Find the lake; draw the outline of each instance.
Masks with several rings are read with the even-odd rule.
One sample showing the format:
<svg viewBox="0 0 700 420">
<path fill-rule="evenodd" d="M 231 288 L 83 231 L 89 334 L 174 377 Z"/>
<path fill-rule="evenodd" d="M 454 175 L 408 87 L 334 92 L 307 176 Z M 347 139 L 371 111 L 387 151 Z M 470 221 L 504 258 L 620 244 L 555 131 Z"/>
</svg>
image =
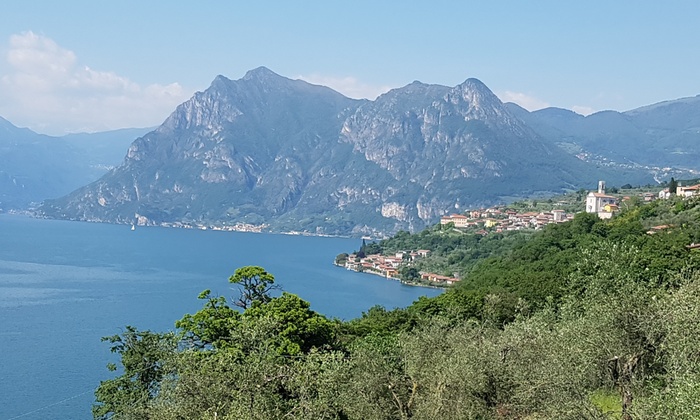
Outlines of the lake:
<svg viewBox="0 0 700 420">
<path fill-rule="evenodd" d="M 157 331 L 173 330 L 175 320 L 200 309 L 202 303 L 196 296 L 204 289 L 229 297 L 237 295 L 227 280 L 237 267 L 258 264 L 274 275 L 283 289 L 311 302 L 312 308 L 330 317 L 352 319 L 376 304 L 390 308 L 407 306 L 421 295 L 436 296 L 440 290 L 407 286 L 372 275 L 356 273 L 331 265 L 336 254 L 359 249 L 360 239 L 332 238 L 143 227 L 130 231 L 130 226 L 34 219 L 23 216 L 0 214 L 0 402 L 0 419 L 90 419 L 94 390 L 101 380 L 114 377 L 104 366 L 117 360 L 101 337 L 121 333 L 125 325 Z"/>
</svg>

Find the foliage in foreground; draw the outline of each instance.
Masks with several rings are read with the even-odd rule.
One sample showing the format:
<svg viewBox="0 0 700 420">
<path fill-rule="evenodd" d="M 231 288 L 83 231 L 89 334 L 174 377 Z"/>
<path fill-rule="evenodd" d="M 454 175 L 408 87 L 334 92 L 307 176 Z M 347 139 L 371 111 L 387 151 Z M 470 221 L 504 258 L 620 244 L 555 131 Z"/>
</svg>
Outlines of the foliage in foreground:
<svg viewBox="0 0 700 420">
<path fill-rule="evenodd" d="M 406 309 L 371 308 L 360 318 L 346 322 L 330 320 L 309 309 L 309 304 L 293 294 L 268 295 L 275 278 L 259 267 L 243 267 L 229 280 L 243 287 L 233 309 L 225 298 L 202 293 L 203 309 L 177 322 L 177 337 L 132 329 L 108 339 L 122 358 L 123 375 L 99 385 L 94 413 L 96 418 L 209 419 L 563 419 L 644 419 L 693 418 L 700 410 L 700 323 L 700 275 L 697 254 L 685 247 L 699 232 L 688 208 L 668 214 L 681 222 L 664 234 L 646 235 L 644 223 L 667 211 L 658 204 L 651 208 L 639 207 L 608 223 L 586 217 L 533 236 L 532 240 L 486 265 L 502 271 L 520 262 L 523 279 L 538 279 L 538 270 L 555 269 L 552 282 L 539 282 L 537 287 L 549 286 L 547 295 L 527 292 L 527 281 L 515 282 L 492 276 L 498 287 L 479 287 L 479 279 L 432 299 L 422 298 Z"/>
</svg>

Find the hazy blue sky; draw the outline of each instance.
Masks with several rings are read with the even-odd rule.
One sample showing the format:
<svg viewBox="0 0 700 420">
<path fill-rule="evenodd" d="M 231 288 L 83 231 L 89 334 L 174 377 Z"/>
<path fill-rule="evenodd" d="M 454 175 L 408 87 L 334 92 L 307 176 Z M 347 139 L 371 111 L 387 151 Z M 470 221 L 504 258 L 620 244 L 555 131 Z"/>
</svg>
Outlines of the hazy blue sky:
<svg viewBox="0 0 700 420">
<path fill-rule="evenodd" d="M 624 111 L 655 102 L 700 94 L 700 2 L 696 1 L 433 1 L 244 1 L 55 1 L 7 0 L 0 3 L 0 115 L 17 125 L 52 134 L 160 124 L 174 108 L 198 90 L 204 90 L 218 73 L 235 80 L 251 69 L 263 65 L 284 76 L 327 85 L 351 97 L 374 97 L 389 89 L 417 81 L 453 86 L 472 76 L 481 80 L 503 100 L 517 102 L 531 110 L 549 106 L 568 108 L 584 114 L 605 109 Z"/>
</svg>

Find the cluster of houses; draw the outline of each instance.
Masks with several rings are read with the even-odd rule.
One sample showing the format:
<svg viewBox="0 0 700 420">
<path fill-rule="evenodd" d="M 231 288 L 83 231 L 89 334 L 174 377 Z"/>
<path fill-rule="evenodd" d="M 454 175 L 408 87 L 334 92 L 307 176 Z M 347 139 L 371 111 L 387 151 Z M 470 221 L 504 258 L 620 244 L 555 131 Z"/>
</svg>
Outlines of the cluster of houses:
<svg viewBox="0 0 700 420">
<path fill-rule="evenodd" d="M 617 197 L 605 194 L 605 185 L 604 181 L 599 181 L 598 191 L 589 193 L 586 198 L 586 212 L 595 213 L 602 219 L 608 219 L 612 217 L 614 213 L 619 210 L 619 202 Z M 657 194 L 649 192 L 640 194 L 641 198 L 647 202 L 657 199 L 668 199 L 674 194 L 679 197 L 688 198 L 695 196 L 700 195 L 700 184 L 689 186 L 684 186 L 678 185 L 673 193 L 668 187 L 662 190 Z M 623 197 L 622 201 L 628 200 L 631 197 Z"/>
<path fill-rule="evenodd" d="M 700 191 L 700 184 L 689 186 L 684 186 L 678 185 L 676 189 L 675 194 L 680 197 L 687 198 L 699 195 Z M 665 188 L 665 189 L 659 192 L 658 197 L 660 199 L 669 199 L 672 194 L 669 188 Z"/>
<path fill-rule="evenodd" d="M 230 225 L 212 225 L 208 226 L 203 224 L 198 223 L 182 222 L 176 221 L 178 222 L 162 222 L 158 225 L 162 227 L 206 230 L 208 230 L 235 232 L 248 232 L 261 233 L 268 225 L 264 224 L 260 225 L 254 225 L 240 222 Z M 148 225 L 148 224 L 138 220 L 135 224 L 139 226 Z"/>
<path fill-rule="evenodd" d="M 486 235 L 490 232 L 499 232 L 526 229 L 539 229 L 546 225 L 553 223 L 562 223 L 573 219 L 575 214 L 567 214 L 564 210 L 556 209 L 544 212 L 528 212 L 522 213 L 503 207 L 493 207 L 485 209 L 472 210 L 464 214 L 452 214 L 441 217 L 440 225 L 452 224 L 455 228 L 464 229 L 472 228 L 475 234 Z M 344 267 L 350 270 L 368 273 L 399 280 L 399 270 L 402 264 L 409 264 L 419 258 L 428 256 L 430 250 L 418 250 L 409 252 L 399 252 L 391 256 L 385 256 L 377 254 L 370 255 L 360 258 L 355 254 L 350 254 Z M 610 219 L 615 212 L 619 211 L 619 198 L 605 193 L 605 181 L 599 181 L 597 191 L 590 192 L 586 197 L 585 212 L 594 213 L 603 219 Z M 426 272 L 420 272 L 420 278 L 422 282 L 443 286 L 455 284 L 460 278 L 447 276 Z M 684 198 L 700 195 L 700 184 L 691 186 L 678 186 L 675 191 L 676 195 Z M 658 193 L 658 198 L 655 193 L 644 193 L 639 196 L 645 201 L 670 198 L 671 194 L 667 188 Z M 664 225 L 651 228 L 648 234 L 654 234 L 669 227 Z M 700 244 L 691 244 L 692 249 L 700 248 Z M 623 197 L 622 202 L 631 198 Z"/>
<path fill-rule="evenodd" d="M 525 229 L 538 229 L 548 224 L 564 222 L 573 219 L 574 214 L 567 214 L 564 210 L 558 209 L 545 212 L 534 212 L 520 213 L 503 208 L 495 207 L 486 209 L 472 210 L 465 214 L 453 214 L 442 217 L 440 221 L 441 225 L 453 224 L 456 229 L 476 228 L 476 234 L 486 235 L 490 231 L 498 232 Z M 602 219 L 610 219 L 619 209 L 620 198 L 605 193 L 605 181 L 599 181 L 597 191 L 591 191 L 586 197 L 585 211 L 589 213 L 595 213 Z M 678 186 L 675 191 L 676 196 L 685 198 L 700 195 L 700 184 L 689 186 Z M 657 199 L 657 193 L 646 192 L 639 195 L 646 202 Z M 668 199 L 671 195 L 668 187 L 658 193 L 658 199 Z M 629 200 L 631 197 L 623 197 L 622 201 Z"/>
<path fill-rule="evenodd" d="M 347 259 L 345 265 L 345 269 L 377 275 L 391 279 L 400 280 L 399 275 L 399 270 L 402 264 L 408 264 L 420 258 L 426 257 L 431 252 L 428 250 L 419 250 L 408 252 L 398 252 L 391 256 L 385 256 L 378 254 L 373 254 L 360 258 L 355 254 L 350 254 Z M 435 284 L 436 285 L 451 285 L 460 280 L 455 277 L 445 276 L 427 272 L 420 272 L 421 281 Z"/>
<path fill-rule="evenodd" d="M 440 221 L 441 225 L 453 224 L 455 228 L 465 229 L 468 228 L 474 228 L 476 234 L 485 235 L 492 231 L 499 232 L 526 229 L 539 229 L 548 224 L 553 223 L 560 223 L 573 219 L 573 214 L 567 214 L 564 210 L 556 209 L 545 212 L 530 212 L 520 213 L 516 211 L 497 207 L 468 211 L 468 215 L 454 214 L 443 216 Z"/>
</svg>

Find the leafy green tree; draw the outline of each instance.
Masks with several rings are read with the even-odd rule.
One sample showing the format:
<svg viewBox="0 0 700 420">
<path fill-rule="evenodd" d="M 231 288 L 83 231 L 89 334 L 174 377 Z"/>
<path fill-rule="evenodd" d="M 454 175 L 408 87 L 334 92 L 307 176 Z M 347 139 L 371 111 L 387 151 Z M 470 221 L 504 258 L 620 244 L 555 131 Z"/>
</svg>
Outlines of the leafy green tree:
<svg viewBox="0 0 700 420">
<path fill-rule="evenodd" d="M 412 330 L 419 321 L 419 317 L 414 313 L 402 308 L 396 308 L 392 310 L 388 310 L 380 305 L 375 305 L 365 312 L 363 312 L 361 317 L 349 321 L 343 324 L 342 328 L 345 334 L 345 341 L 351 341 L 357 337 L 364 337 L 372 334 L 383 335 L 395 335 L 399 332 Z"/>
<path fill-rule="evenodd" d="M 366 255 L 378 254 L 382 253 L 382 249 L 381 245 L 375 242 L 371 242 L 373 243 L 366 244 L 361 250 Z"/>
<path fill-rule="evenodd" d="M 240 316 L 239 312 L 229 307 L 225 298 L 221 296 L 216 297 L 212 297 L 210 290 L 205 290 L 197 297 L 206 301 L 203 308 L 198 311 L 193 315 L 189 314 L 185 314 L 182 319 L 176 321 L 175 325 L 180 331 L 180 336 L 189 346 L 201 349 L 211 346 L 218 348 L 224 347 L 231 342 L 231 331 L 236 328 L 240 321 Z"/>
<path fill-rule="evenodd" d="M 437 225 L 440 226 L 440 230 L 451 230 L 455 228 L 455 223 L 453 222 L 448 222 L 447 224 L 443 225 Z"/>
<path fill-rule="evenodd" d="M 331 344 L 335 336 L 336 327 L 334 323 L 309 308 L 310 304 L 297 296 L 285 292 L 279 297 L 271 297 L 268 292 L 272 289 L 274 277 L 262 268 L 249 266 L 237 269 L 230 279 L 232 283 L 242 284 L 241 298 L 235 304 L 246 309 L 241 313 L 229 307 L 224 297 L 212 297 L 207 289 L 199 295 L 200 299 L 206 300 L 204 307 L 193 315 L 188 314 L 175 323 L 180 332 L 180 336 L 188 342 L 192 347 L 202 349 L 211 346 L 218 349 L 233 348 L 243 351 L 245 342 L 234 337 L 238 330 L 249 328 L 256 323 L 263 320 L 269 325 L 275 325 L 272 330 L 267 331 L 266 339 L 280 354 L 293 355 L 308 351 L 312 348 Z"/>
<path fill-rule="evenodd" d="M 433 298 L 421 297 L 406 309 L 416 316 L 426 318 L 440 318 L 453 320 L 460 323 L 472 319 L 480 319 L 482 314 L 484 299 L 486 292 L 477 290 L 452 288 L 448 290 L 444 293 Z"/>
<path fill-rule="evenodd" d="M 269 322 L 243 323 L 232 333 L 232 338 L 238 344 L 213 351 L 198 351 L 188 350 L 179 354 L 176 360 L 177 375 L 165 378 L 159 398 L 152 404 L 152 418 L 156 419 L 251 419 L 282 418 L 286 412 L 289 404 L 286 400 L 285 383 L 290 374 L 285 358 L 281 357 L 269 343 L 268 337 L 275 327 Z"/>
<path fill-rule="evenodd" d="M 345 391 L 350 378 L 350 365 L 346 353 L 338 351 L 325 352 L 317 351 L 312 351 L 304 357 L 295 358 L 290 369 L 293 374 L 286 383 L 287 390 L 294 400 L 294 406 L 287 414 L 288 418 L 301 420 L 312 419 L 348 419 L 345 407 Z"/>
<path fill-rule="evenodd" d="M 347 389 L 343 396 L 343 405 L 350 418 L 357 419 L 409 419 L 412 415 L 413 403 L 417 390 L 417 386 L 406 373 L 399 342 L 395 336 L 377 335 L 373 334 L 355 343 L 352 352 L 352 358 L 349 378 Z"/>
<path fill-rule="evenodd" d="M 416 267 L 403 266 L 400 270 L 400 276 L 403 281 L 411 282 L 415 282 L 421 279 L 420 273 Z"/>
<path fill-rule="evenodd" d="M 700 354 L 697 350 L 700 346 L 700 278 L 697 272 L 682 270 L 677 275 L 681 287 L 672 293 L 663 294 L 651 302 L 655 316 L 647 319 L 642 327 L 650 330 L 650 336 L 657 339 L 654 344 L 658 350 L 655 361 L 662 367 L 643 390 L 634 400 L 630 411 L 638 418 L 660 419 L 665 418 L 695 418 L 700 410 L 700 401 L 697 397 L 700 390 Z"/>
<path fill-rule="evenodd" d="M 138 419 L 148 418 L 147 413 L 148 404 L 158 395 L 162 379 L 171 373 L 169 362 L 175 355 L 176 341 L 173 334 L 161 334 L 148 331 L 139 331 L 131 326 L 127 326 L 125 332 L 121 334 L 102 338 L 112 344 L 111 351 L 120 355 L 123 373 L 116 378 L 101 382 L 95 392 L 96 402 L 92 409 L 94 419 L 108 419 L 113 417 Z M 109 364 L 107 368 L 111 371 L 116 371 L 118 367 L 114 364 Z"/>
<path fill-rule="evenodd" d="M 271 299 L 270 292 L 279 288 L 279 286 L 274 284 L 274 276 L 258 266 L 246 266 L 237 269 L 229 279 L 230 283 L 239 284 L 240 296 L 233 304 L 239 307 L 245 309 L 256 303 L 268 303 Z"/>
<path fill-rule="evenodd" d="M 326 391 L 311 384 L 302 385 L 299 380 L 294 380 L 296 373 L 295 368 L 303 369 L 306 355 L 316 351 L 329 351 L 336 346 L 337 323 L 330 320 L 310 309 L 310 304 L 293 294 L 285 293 L 278 297 L 254 297 L 241 313 L 230 308 L 223 297 L 211 297 L 209 291 L 204 291 L 199 297 L 206 300 L 204 307 L 194 315 L 187 315 L 177 323 L 181 336 L 199 345 L 190 346 L 178 355 L 175 365 L 177 374 L 164 379 L 162 395 L 150 405 L 153 418 L 173 419 L 188 418 L 304 418 L 300 413 L 325 412 L 319 408 L 328 405 L 329 398 L 320 403 L 312 397 Z M 252 266 L 252 270 L 238 269 L 232 279 L 244 279 L 255 276 L 271 278 L 262 268 Z M 317 359 L 329 362 L 331 367 L 337 367 L 339 358 L 335 357 Z M 256 290 L 252 281 L 245 284 Z M 324 370 L 315 369 L 320 374 Z"/>
<path fill-rule="evenodd" d="M 274 298 L 266 303 L 252 306 L 245 310 L 242 316 L 242 323 L 256 323 L 262 320 L 269 321 L 273 327 L 268 336 L 269 341 L 279 354 L 293 356 L 308 352 L 313 348 L 320 348 L 333 345 L 337 327 L 334 323 L 311 309 L 309 303 L 303 300 L 296 295 L 285 292 L 280 297 Z"/>
</svg>

